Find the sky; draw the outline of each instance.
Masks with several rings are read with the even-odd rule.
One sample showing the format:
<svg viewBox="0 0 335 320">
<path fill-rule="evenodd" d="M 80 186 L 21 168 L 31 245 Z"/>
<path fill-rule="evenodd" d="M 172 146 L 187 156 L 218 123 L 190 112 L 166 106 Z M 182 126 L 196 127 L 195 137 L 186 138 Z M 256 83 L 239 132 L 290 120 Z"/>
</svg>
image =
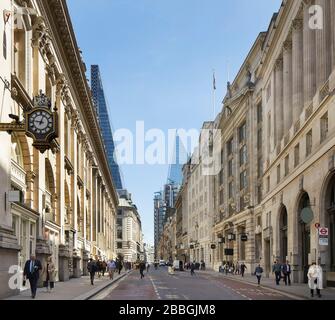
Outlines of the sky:
<svg viewBox="0 0 335 320">
<path fill-rule="evenodd" d="M 109 112 L 114 130 L 125 128 L 135 133 L 136 121 L 144 121 L 145 131 L 156 128 L 162 130 L 167 134 L 169 129 L 200 129 L 204 121 L 213 120 L 213 70 L 215 70 L 216 84 L 215 107 L 218 114 L 226 91 L 226 83 L 233 80 L 251 47 L 260 32 L 267 30 L 273 13 L 280 9 L 281 0 L 101 0 L 94 0 L 94 7 L 91 0 L 67 0 L 79 47 L 83 52 L 83 57 L 87 67 L 87 77 L 90 78 L 90 65 L 99 64 L 105 92 L 109 106 Z M 154 193 L 161 190 L 167 179 L 168 165 L 133 165 L 121 165 L 125 186 L 132 195 L 133 201 L 137 206 L 142 219 L 142 226 L 145 242 L 154 244 L 154 230 L 153 201 Z"/>
</svg>

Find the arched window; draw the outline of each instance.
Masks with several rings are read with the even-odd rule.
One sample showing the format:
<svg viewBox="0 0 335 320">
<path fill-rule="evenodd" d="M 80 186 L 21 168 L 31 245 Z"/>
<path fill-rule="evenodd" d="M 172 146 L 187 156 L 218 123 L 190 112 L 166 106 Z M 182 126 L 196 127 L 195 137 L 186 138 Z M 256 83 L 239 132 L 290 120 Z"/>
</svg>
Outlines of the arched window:
<svg viewBox="0 0 335 320">
<path fill-rule="evenodd" d="M 13 160 L 19 165 L 22 167 L 23 167 L 23 155 L 21 145 L 16 136 L 14 135 L 12 135 L 11 140 L 12 145 L 11 154 L 12 160 Z"/>
</svg>

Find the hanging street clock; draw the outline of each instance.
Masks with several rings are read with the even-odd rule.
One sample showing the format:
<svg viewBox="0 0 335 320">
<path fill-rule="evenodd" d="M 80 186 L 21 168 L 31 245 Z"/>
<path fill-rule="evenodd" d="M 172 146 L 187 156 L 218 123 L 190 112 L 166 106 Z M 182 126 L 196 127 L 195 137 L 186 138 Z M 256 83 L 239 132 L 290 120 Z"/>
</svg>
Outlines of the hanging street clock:
<svg viewBox="0 0 335 320">
<path fill-rule="evenodd" d="M 26 135 L 30 137 L 34 140 L 33 145 L 38 150 L 42 153 L 52 148 L 52 141 L 58 137 L 58 118 L 57 109 L 51 110 L 51 100 L 45 95 L 40 90 L 40 95 L 34 98 L 34 106 L 32 109 L 25 113 Z"/>
</svg>

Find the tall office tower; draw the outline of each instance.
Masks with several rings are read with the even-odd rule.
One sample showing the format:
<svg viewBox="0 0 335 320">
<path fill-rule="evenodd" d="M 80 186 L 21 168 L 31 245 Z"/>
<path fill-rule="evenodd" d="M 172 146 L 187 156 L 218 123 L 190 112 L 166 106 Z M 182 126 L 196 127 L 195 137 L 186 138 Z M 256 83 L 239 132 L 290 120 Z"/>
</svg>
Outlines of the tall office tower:
<svg viewBox="0 0 335 320">
<path fill-rule="evenodd" d="M 163 230 L 165 218 L 166 209 L 165 202 L 163 197 L 163 193 L 161 190 L 160 192 L 156 192 L 154 196 L 154 241 L 155 259 L 159 259 L 160 258 L 158 252 L 159 243 Z"/>
<path fill-rule="evenodd" d="M 91 65 L 91 84 L 92 96 L 94 104 L 96 108 L 104 142 L 109 164 L 112 174 L 113 181 L 115 185 L 116 189 L 123 189 L 123 187 L 120 170 L 119 166 L 114 155 L 115 149 L 112 130 L 109 116 L 108 111 L 106 99 L 101 78 L 100 70 L 98 65 Z"/>
</svg>

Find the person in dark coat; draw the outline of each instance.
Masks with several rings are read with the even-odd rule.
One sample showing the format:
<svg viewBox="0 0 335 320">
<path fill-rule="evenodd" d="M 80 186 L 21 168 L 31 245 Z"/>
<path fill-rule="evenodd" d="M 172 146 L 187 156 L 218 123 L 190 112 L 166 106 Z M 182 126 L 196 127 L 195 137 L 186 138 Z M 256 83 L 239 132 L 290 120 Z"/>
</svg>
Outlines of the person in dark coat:
<svg viewBox="0 0 335 320">
<path fill-rule="evenodd" d="M 196 269 L 196 265 L 194 261 L 192 264 L 191 262 L 190 268 L 192 277 L 193 276 L 195 275 L 194 269 L 195 270 Z"/>
<path fill-rule="evenodd" d="M 285 261 L 287 262 L 282 266 L 282 272 L 284 276 L 284 280 L 286 287 L 287 285 L 291 286 L 291 271 L 292 273 L 291 264 L 290 266 L 289 261 Z"/>
<path fill-rule="evenodd" d="M 121 260 L 119 260 L 118 266 L 119 276 L 121 273 L 122 268 L 123 270 L 123 265 Z"/>
<path fill-rule="evenodd" d="M 29 279 L 32 297 L 34 300 L 36 296 L 37 287 L 37 283 L 39 279 L 40 274 L 40 270 L 42 270 L 42 266 L 40 261 L 36 259 L 36 255 L 32 255 L 30 259 L 31 260 L 26 261 L 24 269 L 24 279 Z"/>
<path fill-rule="evenodd" d="M 260 264 L 256 267 L 255 272 L 255 274 L 257 278 L 258 282 L 258 286 L 260 286 L 260 284 L 263 272 L 263 269 Z"/>
<path fill-rule="evenodd" d="M 94 282 L 95 274 L 98 270 L 98 268 L 96 263 L 91 257 L 87 266 L 88 271 L 90 274 L 91 285 L 94 285 Z"/>
<path fill-rule="evenodd" d="M 246 265 L 243 263 L 245 262 L 243 262 L 240 267 L 241 271 L 242 278 L 243 277 L 244 277 L 245 270 L 247 269 Z"/>
<path fill-rule="evenodd" d="M 139 266 L 139 267 L 141 278 L 142 280 L 144 277 L 144 271 L 146 268 L 146 266 L 144 262 L 141 262 Z"/>
<path fill-rule="evenodd" d="M 278 260 L 276 260 L 273 265 L 272 270 L 272 271 L 275 275 L 276 285 L 280 285 L 281 276 L 282 268 L 282 267 Z"/>
</svg>

